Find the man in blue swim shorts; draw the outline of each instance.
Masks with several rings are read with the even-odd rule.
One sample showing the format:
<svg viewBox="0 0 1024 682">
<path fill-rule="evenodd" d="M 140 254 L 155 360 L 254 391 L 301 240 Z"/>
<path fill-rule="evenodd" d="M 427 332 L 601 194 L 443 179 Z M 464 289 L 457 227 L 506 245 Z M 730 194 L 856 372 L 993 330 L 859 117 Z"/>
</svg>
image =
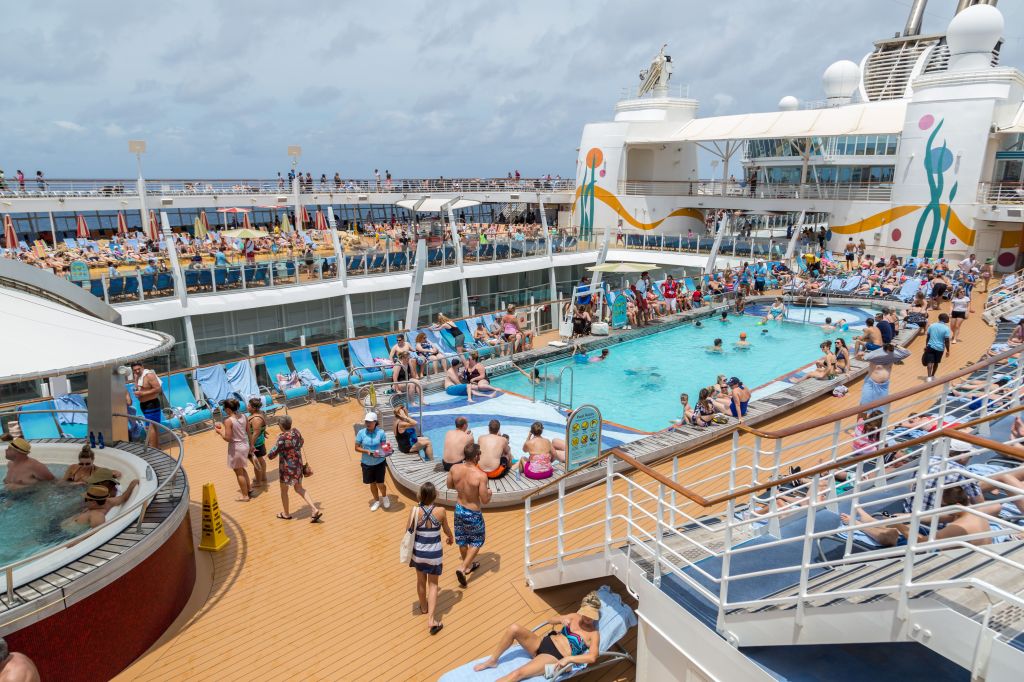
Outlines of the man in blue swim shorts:
<svg viewBox="0 0 1024 682">
<path fill-rule="evenodd" d="M 488 476 L 479 467 L 480 448 L 476 443 L 470 443 L 465 446 L 463 463 L 456 465 L 449 470 L 447 477 L 447 488 L 457 490 L 457 504 L 455 509 L 454 536 L 463 562 L 456 571 L 456 576 L 462 588 L 468 586 L 468 576 L 478 569 L 480 565 L 474 560 L 485 541 L 485 526 L 481 506 L 490 502 L 492 494 L 488 486 Z"/>
</svg>

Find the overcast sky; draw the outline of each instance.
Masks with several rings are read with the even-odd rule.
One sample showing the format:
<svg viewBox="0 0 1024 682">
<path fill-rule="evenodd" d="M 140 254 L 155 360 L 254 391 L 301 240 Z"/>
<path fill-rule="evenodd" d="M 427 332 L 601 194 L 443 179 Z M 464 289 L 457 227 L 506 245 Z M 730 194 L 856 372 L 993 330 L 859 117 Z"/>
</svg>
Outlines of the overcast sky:
<svg viewBox="0 0 1024 682">
<path fill-rule="evenodd" d="M 687 84 L 703 115 L 772 110 L 787 93 L 808 101 L 822 98 L 820 75 L 836 59 L 860 60 L 875 40 L 902 30 L 911 0 L 681 0 L 655 3 L 627 0 L 404 2 L 340 2 L 336 0 L 174 0 L 166 2 L 60 0 L 0 3 L 0 42 L 6 62 L 0 73 L 0 165 L 10 178 L 18 167 L 30 175 L 40 168 L 50 177 L 124 177 L 134 175 L 134 159 L 127 153 L 127 139 L 146 139 L 149 149 L 143 160 L 147 177 L 267 177 L 288 169 L 287 145 L 302 145 L 301 170 L 363 178 L 387 167 L 395 177 L 496 176 L 517 168 L 525 175 L 572 174 L 582 125 L 611 118 L 613 105 L 665 42 L 676 66 L 673 84 Z M 1003 0 L 1007 29 L 1003 64 L 1024 67 L 1024 1 Z M 930 0 L 924 31 L 944 31 L 957 0 Z"/>
</svg>

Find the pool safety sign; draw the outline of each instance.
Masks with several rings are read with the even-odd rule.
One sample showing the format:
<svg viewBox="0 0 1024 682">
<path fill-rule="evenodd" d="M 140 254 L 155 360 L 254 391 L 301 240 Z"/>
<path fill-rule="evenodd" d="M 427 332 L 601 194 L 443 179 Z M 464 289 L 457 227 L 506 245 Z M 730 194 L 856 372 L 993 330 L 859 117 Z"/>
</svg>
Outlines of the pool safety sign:
<svg viewBox="0 0 1024 682">
<path fill-rule="evenodd" d="M 221 515 L 214 486 L 211 482 L 203 485 L 203 500 L 200 549 L 210 551 L 218 551 L 229 543 L 229 539 L 226 534 Z"/>
<path fill-rule="evenodd" d="M 90 280 L 90 271 L 88 265 L 83 261 L 75 261 L 70 264 L 69 280 L 81 282 Z"/>
<path fill-rule="evenodd" d="M 598 458 L 602 450 L 601 445 L 602 419 L 599 409 L 593 405 L 586 404 L 579 407 L 571 413 L 567 421 L 565 442 L 567 446 L 567 471 L 573 471 L 587 465 Z"/>
</svg>

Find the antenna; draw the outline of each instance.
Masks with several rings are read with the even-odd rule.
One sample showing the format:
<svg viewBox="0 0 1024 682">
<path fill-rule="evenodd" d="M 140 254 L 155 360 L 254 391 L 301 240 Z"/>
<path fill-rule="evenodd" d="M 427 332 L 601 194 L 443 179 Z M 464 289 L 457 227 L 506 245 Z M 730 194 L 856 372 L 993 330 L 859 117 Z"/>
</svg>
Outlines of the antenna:
<svg viewBox="0 0 1024 682">
<path fill-rule="evenodd" d="M 642 97 L 650 91 L 657 97 L 665 97 L 668 93 L 668 83 L 672 74 L 671 56 L 664 54 L 668 44 L 664 44 L 647 69 L 641 71 L 639 75 L 641 82 L 637 92 L 637 98 Z"/>
</svg>

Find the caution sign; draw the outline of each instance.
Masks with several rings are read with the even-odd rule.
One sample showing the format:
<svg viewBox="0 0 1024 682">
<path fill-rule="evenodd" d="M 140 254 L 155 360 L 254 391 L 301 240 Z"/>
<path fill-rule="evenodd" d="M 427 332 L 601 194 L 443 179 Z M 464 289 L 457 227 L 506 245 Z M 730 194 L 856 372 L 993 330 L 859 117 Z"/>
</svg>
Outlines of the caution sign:
<svg viewBox="0 0 1024 682">
<path fill-rule="evenodd" d="M 211 482 L 203 485 L 202 533 L 199 548 L 208 551 L 219 551 L 229 543 L 224 527 L 214 486 Z"/>
</svg>

